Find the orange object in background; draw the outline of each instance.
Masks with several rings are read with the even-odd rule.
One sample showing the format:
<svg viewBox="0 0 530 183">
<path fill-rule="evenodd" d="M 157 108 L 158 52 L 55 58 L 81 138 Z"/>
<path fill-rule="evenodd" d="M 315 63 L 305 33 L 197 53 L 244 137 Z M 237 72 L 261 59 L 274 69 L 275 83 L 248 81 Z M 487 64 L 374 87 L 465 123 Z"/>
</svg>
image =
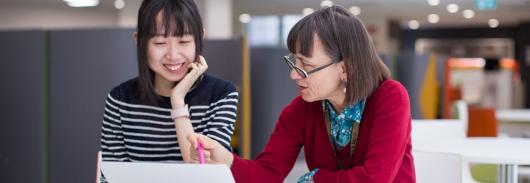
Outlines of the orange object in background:
<svg viewBox="0 0 530 183">
<path fill-rule="evenodd" d="M 448 119 L 454 118 L 456 116 L 455 111 L 451 110 L 454 109 L 450 106 L 454 106 L 454 102 L 462 99 L 462 93 L 461 88 L 458 88 L 446 87 L 446 96 L 444 100 L 444 104 L 445 108 L 444 109 L 443 118 Z"/>
<path fill-rule="evenodd" d="M 443 91 L 444 93 L 442 109 L 442 118 L 447 119 L 452 118 L 456 115 L 453 114 L 452 108 L 453 104 L 456 100 L 458 100 L 462 99 L 462 94 L 460 87 L 455 88 L 451 86 L 450 79 L 451 67 L 452 63 L 456 62 L 454 58 L 449 58 L 446 63 L 445 65 L 444 78 L 444 87 Z"/>
<path fill-rule="evenodd" d="M 498 130 L 498 125 L 495 114 L 495 108 L 485 108 L 473 107 L 469 107 L 468 114 L 469 119 L 468 122 L 468 134 L 467 132 L 468 137 L 496 137 Z"/>
</svg>

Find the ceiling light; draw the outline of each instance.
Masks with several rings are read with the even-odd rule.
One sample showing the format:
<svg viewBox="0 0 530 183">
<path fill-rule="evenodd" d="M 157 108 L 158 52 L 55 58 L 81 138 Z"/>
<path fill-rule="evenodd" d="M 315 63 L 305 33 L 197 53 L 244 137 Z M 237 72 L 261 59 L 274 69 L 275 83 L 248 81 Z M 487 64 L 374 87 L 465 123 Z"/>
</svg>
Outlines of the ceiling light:
<svg viewBox="0 0 530 183">
<path fill-rule="evenodd" d="M 436 6 L 440 4 L 440 0 L 427 0 L 429 5 L 432 6 Z"/>
<path fill-rule="evenodd" d="M 321 1 L 321 2 L 320 6 L 323 7 L 329 7 L 333 6 L 333 2 L 330 0 L 325 0 Z"/>
<path fill-rule="evenodd" d="M 249 23 L 251 20 L 251 15 L 244 13 L 240 15 L 239 18 L 240 22 L 243 23 Z"/>
<path fill-rule="evenodd" d="M 437 14 L 429 14 L 428 17 L 428 21 L 431 23 L 438 23 L 440 18 L 439 17 Z"/>
<path fill-rule="evenodd" d="M 449 13 L 454 13 L 458 12 L 459 8 L 460 7 L 456 4 L 452 3 L 450 4 L 448 4 L 446 8 Z"/>
<path fill-rule="evenodd" d="M 304 16 L 306 16 L 314 12 L 314 9 L 310 8 L 304 8 L 302 13 L 303 13 Z"/>
<path fill-rule="evenodd" d="M 125 4 L 124 0 L 115 0 L 114 2 L 114 6 L 116 9 L 120 9 L 124 8 Z"/>
<path fill-rule="evenodd" d="M 409 28 L 414 30 L 419 28 L 420 25 L 418 21 L 416 20 L 410 20 L 408 23 Z"/>
<path fill-rule="evenodd" d="M 489 19 L 488 22 L 489 27 L 491 28 L 495 28 L 499 26 L 499 21 L 496 19 Z"/>
<path fill-rule="evenodd" d="M 99 4 L 99 0 L 64 0 L 67 4 L 68 6 L 73 7 L 93 7 L 98 5 Z"/>
<path fill-rule="evenodd" d="M 352 14 L 356 16 L 360 15 L 361 13 L 361 8 L 357 6 L 351 6 L 349 9 Z"/>
<path fill-rule="evenodd" d="M 464 18 L 469 19 L 473 18 L 475 14 L 475 12 L 473 10 L 467 9 L 463 11 L 463 14 Z"/>
</svg>

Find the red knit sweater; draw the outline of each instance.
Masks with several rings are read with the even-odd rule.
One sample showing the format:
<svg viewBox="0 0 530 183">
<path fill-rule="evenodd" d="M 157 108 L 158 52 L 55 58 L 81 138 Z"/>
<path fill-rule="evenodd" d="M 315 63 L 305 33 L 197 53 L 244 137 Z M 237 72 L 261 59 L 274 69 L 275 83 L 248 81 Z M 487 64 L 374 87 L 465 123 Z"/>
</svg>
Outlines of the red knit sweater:
<svg viewBox="0 0 530 183">
<path fill-rule="evenodd" d="M 314 181 L 328 183 L 339 182 L 378 183 L 401 182 L 415 182 L 415 173 L 411 148 L 411 122 L 409 98 L 405 88 L 395 80 L 385 80 L 367 100 L 360 126 L 358 139 L 352 161 L 349 157 L 349 145 L 337 153 L 343 165 L 354 164 L 350 169 L 338 170 L 336 161 L 327 135 L 321 101 L 307 103 L 300 97 L 295 98 L 282 112 L 267 145 L 262 153 L 254 160 L 248 160 L 242 159 L 235 155 L 231 169 L 236 182 L 282 182 L 293 167 L 300 149 L 304 147 L 305 157 L 309 170 L 320 168 L 314 177 Z"/>
</svg>

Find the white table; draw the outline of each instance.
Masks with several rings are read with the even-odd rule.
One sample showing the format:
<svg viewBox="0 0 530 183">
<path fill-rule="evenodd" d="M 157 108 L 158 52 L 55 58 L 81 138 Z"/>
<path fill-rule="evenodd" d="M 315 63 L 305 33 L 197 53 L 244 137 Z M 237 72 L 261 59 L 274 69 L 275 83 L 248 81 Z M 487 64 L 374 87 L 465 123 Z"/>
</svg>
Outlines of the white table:
<svg viewBox="0 0 530 183">
<path fill-rule="evenodd" d="M 530 139 L 518 138 L 494 138 L 474 137 L 476 138 L 442 140 L 438 142 L 432 142 L 418 143 L 413 147 L 415 151 L 437 152 L 461 154 L 463 162 L 468 162 L 494 164 L 500 164 L 500 169 L 499 182 L 506 182 L 513 183 L 517 182 L 518 175 L 517 168 L 518 165 L 530 165 Z"/>
<path fill-rule="evenodd" d="M 530 109 L 498 109 L 500 110 L 496 110 L 496 116 L 497 120 L 502 121 L 521 122 L 529 122 L 530 124 Z"/>
</svg>

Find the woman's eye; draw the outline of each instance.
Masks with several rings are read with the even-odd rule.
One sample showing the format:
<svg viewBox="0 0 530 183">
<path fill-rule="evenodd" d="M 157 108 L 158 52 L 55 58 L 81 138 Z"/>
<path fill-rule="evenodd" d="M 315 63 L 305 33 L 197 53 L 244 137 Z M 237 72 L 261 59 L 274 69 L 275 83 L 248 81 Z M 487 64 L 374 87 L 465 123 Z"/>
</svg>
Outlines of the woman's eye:
<svg viewBox="0 0 530 183">
<path fill-rule="evenodd" d="M 187 44 L 191 42 L 192 41 L 180 41 L 180 44 Z"/>
<path fill-rule="evenodd" d="M 156 42 L 153 44 L 158 45 L 165 45 L 167 43 L 163 42 Z"/>
</svg>

